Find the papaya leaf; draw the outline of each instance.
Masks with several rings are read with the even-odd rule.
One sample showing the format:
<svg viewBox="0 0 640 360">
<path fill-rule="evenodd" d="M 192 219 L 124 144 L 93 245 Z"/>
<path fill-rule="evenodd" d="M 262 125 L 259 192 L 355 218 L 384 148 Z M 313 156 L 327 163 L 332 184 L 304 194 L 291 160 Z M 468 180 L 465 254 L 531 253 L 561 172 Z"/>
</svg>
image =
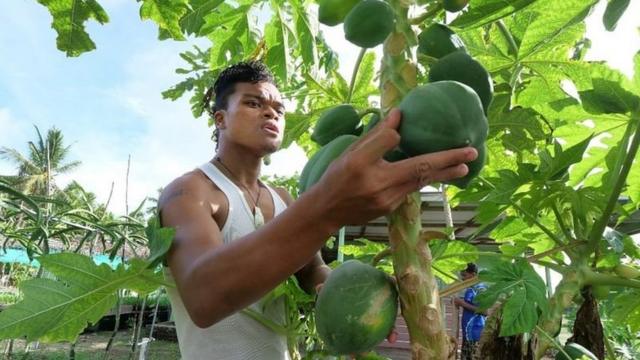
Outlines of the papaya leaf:
<svg viewBox="0 0 640 360">
<path fill-rule="evenodd" d="M 506 149 L 518 153 L 527 150 L 533 154 L 536 147 L 536 142 L 543 140 L 547 137 L 540 118 L 534 110 L 517 107 L 509 110 L 510 96 L 503 93 L 494 97 L 493 103 L 496 105 L 490 108 L 489 118 L 490 131 L 489 138 L 497 137 L 502 143 Z"/>
<path fill-rule="evenodd" d="M 554 144 L 554 153 L 552 156 L 547 149 L 540 152 L 540 166 L 539 171 L 543 180 L 556 180 L 561 176 L 569 171 L 570 166 L 581 161 L 586 150 L 592 140 L 592 136 L 589 136 L 581 142 L 563 150 L 560 144 L 556 141 Z"/>
<path fill-rule="evenodd" d="M 180 19 L 179 23 L 182 31 L 188 35 L 199 35 L 201 29 L 205 23 L 205 16 L 215 10 L 218 6 L 224 2 L 224 0 L 188 0 L 189 7 L 185 15 Z"/>
<path fill-rule="evenodd" d="M 20 288 L 24 296 L 22 301 L 5 309 L 0 315 L 0 338 L 5 339 L 25 337 L 29 342 L 38 339 L 47 342 L 74 341 L 82 330 L 90 323 L 94 324 L 115 304 L 116 298 L 115 293 L 118 289 L 127 288 L 140 291 L 148 291 L 163 283 L 161 275 L 146 269 L 146 262 L 139 260 L 132 263 L 127 270 L 122 266 L 113 271 L 106 265 L 96 265 L 90 257 L 73 253 L 59 253 L 42 256 L 38 258 L 43 267 L 55 275 L 59 280 L 37 278 L 22 282 Z"/>
<path fill-rule="evenodd" d="M 629 197 L 630 203 L 625 206 L 630 212 L 636 210 L 640 205 L 640 162 L 637 158 L 632 165 L 630 172 L 627 178 L 627 187 L 624 193 Z M 623 216 L 623 219 L 617 220 L 620 222 L 628 216 Z"/>
<path fill-rule="evenodd" d="M 292 67 L 293 63 L 291 58 L 292 52 L 290 41 L 293 37 L 292 31 L 289 28 L 281 8 L 278 6 L 273 9 L 275 15 L 265 29 L 265 40 L 268 50 L 265 58 L 265 62 L 282 84 L 289 84 L 289 79 L 293 71 Z"/>
<path fill-rule="evenodd" d="M 634 72 L 633 81 L 635 92 L 636 94 L 640 94 L 640 52 L 637 52 L 635 56 L 634 57 Z"/>
<path fill-rule="evenodd" d="M 77 57 L 83 53 L 96 49 L 95 44 L 86 32 L 84 24 L 88 19 L 93 19 L 102 24 L 108 23 L 109 19 L 107 14 L 97 1 L 93 0 L 38 0 L 38 2 L 46 7 L 49 11 L 53 18 L 52 26 L 58 35 L 56 39 L 57 48 L 65 53 L 70 57 Z"/>
<path fill-rule="evenodd" d="M 355 83 L 351 102 L 359 106 L 364 107 L 368 106 L 368 97 L 376 93 L 377 89 L 373 83 L 373 79 L 375 75 L 375 64 L 376 58 L 374 52 L 369 52 L 365 54 L 360 66 Z"/>
<path fill-rule="evenodd" d="M 313 117 L 313 114 L 288 113 L 285 115 L 286 121 L 286 128 L 284 133 L 284 137 L 282 143 L 281 148 L 288 148 L 291 144 L 299 139 L 304 133 L 308 131 L 311 121 Z"/>
<path fill-rule="evenodd" d="M 607 6 L 603 15 L 603 23 L 607 31 L 614 31 L 616 27 L 619 20 L 622 16 L 630 4 L 630 0 L 609 0 Z"/>
<path fill-rule="evenodd" d="M 295 31 L 294 35 L 299 46 L 299 52 L 302 58 L 304 65 L 308 67 L 308 69 L 314 69 L 317 67 L 318 59 L 318 53 L 316 45 L 315 29 L 317 29 L 317 20 L 311 17 L 301 2 L 297 2 L 293 2 L 293 9 L 295 25 Z"/>
<path fill-rule="evenodd" d="M 538 14 L 528 25 L 521 41 L 518 51 L 518 59 L 524 59 L 536 52 L 540 51 L 545 48 L 547 43 L 552 43 L 556 37 L 560 36 L 568 29 L 582 21 L 588 14 L 589 10 L 598 0 L 568 0 L 564 1 L 546 0 L 539 0 L 527 10 Z M 565 46 L 573 43 L 564 38 L 562 42 Z M 572 37 L 579 37 L 583 34 L 572 34 Z"/>
<path fill-rule="evenodd" d="M 206 33 L 213 44 L 209 52 L 209 64 L 211 68 L 216 69 L 228 66 L 228 64 L 240 61 L 245 59 L 251 51 L 255 49 L 257 36 L 253 30 L 256 25 L 256 20 L 250 14 L 251 5 L 245 5 L 235 8 L 227 4 L 223 4 L 218 8 L 220 12 L 215 11 L 205 17 L 205 24 L 201 30 L 202 33 Z"/>
<path fill-rule="evenodd" d="M 470 255 L 449 257 L 453 255 L 464 253 L 473 253 L 477 252 L 476 248 L 472 245 L 462 241 L 440 240 L 429 240 L 429 246 L 432 251 L 433 263 L 433 268 L 436 274 L 443 282 L 448 284 L 457 280 L 459 271 L 464 270 L 469 262 L 474 262 L 478 259 L 478 255 Z M 446 258 L 440 260 L 441 256 Z"/>
<path fill-rule="evenodd" d="M 536 0 L 516 0 L 512 1 L 494 0 L 471 0 L 469 6 L 468 10 L 454 20 L 450 25 L 465 30 L 483 26 L 512 14 L 517 11 L 527 7 L 536 2 Z"/>
<path fill-rule="evenodd" d="M 346 256 L 350 256 L 366 263 L 370 263 L 374 256 L 386 248 L 387 248 L 387 244 L 374 242 L 363 238 L 353 240 L 355 244 L 346 244 L 341 248 L 337 250 L 341 252 Z"/>
<path fill-rule="evenodd" d="M 179 21 L 188 11 L 186 0 L 141 0 L 143 4 L 140 9 L 140 16 L 142 20 L 151 19 L 159 26 L 159 39 L 170 38 L 177 40 L 185 40 L 180 27 Z"/>
<path fill-rule="evenodd" d="M 596 114 L 609 113 L 617 113 L 624 114 L 638 109 L 640 102 L 640 98 L 636 95 L 622 88 L 620 84 L 614 80 L 595 78 L 593 81 L 593 88 L 591 89 L 579 92 L 584 107 L 588 112 Z"/>
<path fill-rule="evenodd" d="M 515 56 L 508 54 L 508 46 L 504 36 L 492 27 L 488 41 L 484 28 L 477 28 L 466 31 L 459 34 L 463 40 L 468 52 L 488 70 L 492 74 L 503 69 L 512 68 L 516 62 Z"/>
<path fill-rule="evenodd" d="M 147 260 L 149 264 L 148 268 L 154 268 L 161 263 L 166 263 L 166 256 L 173 242 L 175 234 L 175 229 L 171 228 L 161 227 L 157 217 L 153 217 L 149 221 L 145 231 L 148 241 L 148 246 L 150 250 L 150 254 Z"/>
<path fill-rule="evenodd" d="M 614 300 L 614 304 L 611 316 L 614 321 L 620 324 L 628 324 L 633 332 L 637 332 L 640 331 L 640 290 L 634 289 L 617 296 Z"/>
<path fill-rule="evenodd" d="M 326 86 L 320 83 L 319 80 L 315 79 L 311 74 L 305 73 L 303 75 L 305 79 L 306 83 L 305 83 L 308 88 L 319 91 L 323 93 L 329 97 L 334 104 L 342 101 L 343 97 L 335 91 L 333 87 Z"/>
<path fill-rule="evenodd" d="M 503 308 L 503 320 L 499 336 L 508 336 L 530 332 L 537 324 L 539 311 L 545 312 L 548 308 L 548 301 L 546 297 L 546 285 L 529 263 L 524 260 L 518 260 L 513 263 L 499 261 L 490 268 L 480 272 L 479 276 L 481 281 L 492 284 L 486 291 L 480 293 L 477 298 L 480 308 L 486 309 L 496 302 L 499 296 L 504 295 L 508 297 Z"/>
</svg>

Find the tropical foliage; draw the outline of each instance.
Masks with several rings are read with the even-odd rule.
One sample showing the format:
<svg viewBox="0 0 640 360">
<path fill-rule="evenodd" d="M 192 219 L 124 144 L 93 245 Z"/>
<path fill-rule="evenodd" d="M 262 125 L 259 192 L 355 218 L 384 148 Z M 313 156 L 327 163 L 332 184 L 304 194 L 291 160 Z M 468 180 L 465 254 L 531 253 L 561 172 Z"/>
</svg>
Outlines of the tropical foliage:
<svg viewBox="0 0 640 360">
<path fill-rule="evenodd" d="M 448 242 L 446 234 L 421 236 L 419 197 L 412 196 L 390 218 L 395 250 L 371 247 L 371 252 L 391 252 L 392 259 L 381 262 L 382 267 L 392 264 L 399 283 L 404 316 L 409 325 L 415 358 L 446 358 L 448 351 L 443 324 L 426 324 L 419 319 L 436 319 L 439 312 L 438 292 L 445 295 L 471 283 L 457 283 L 440 290 L 435 277 L 449 283 L 466 262 L 481 257 L 499 257 L 479 278 L 490 286 L 481 299 L 483 307 L 502 303 L 500 336 L 527 334 L 525 348 L 539 359 L 551 348 L 562 348 L 555 340 L 567 309 L 577 302 L 580 306 L 574 331 L 583 325 L 589 311 L 597 316 L 596 287 L 617 286 L 628 290 L 611 293 L 612 317 L 632 331 L 640 330 L 639 280 L 634 278 L 635 263 L 640 257 L 638 246 L 620 226 L 640 207 L 640 167 L 635 159 L 640 141 L 640 55 L 635 55 L 632 79 L 602 63 L 583 59 L 589 46 L 584 21 L 599 0 L 470 0 L 468 7 L 452 17 L 438 0 L 387 0 L 395 13 L 395 28 L 384 43 L 382 59 L 376 59 L 373 51 L 362 50 L 350 80 L 337 73 L 338 58 L 323 38 L 312 1 L 289 1 L 141 0 L 140 18 L 158 23 L 160 39 L 209 38 L 211 46 L 182 53 L 186 66 L 175 70 L 185 79 L 162 94 L 172 100 L 189 95 L 194 117 L 202 116 L 204 95 L 218 72 L 231 62 L 261 58 L 274 71 L 284 95 L 294 106 L 287 115 L 285 148 L 295 142 L 312 155 L 319 147 L 310 140 L 311 131 L 320 114 L 329 107 L 349 102 L 363 115 L 373 107 L 387 113 L 412 88 L 425 82 L 435 59 L 415 53 L 419 31 L 436 22 L 445 23 L 460 36 L 468 52 L 487 69 L 493 78 L 494 98 L 486 114 L 489 121 L 488 162 L 480 175 L 465 190 L 447 190 L 454 206 L 462 202 L 478 204 L 475 220 L 481 227 L 471 237 Z M 122 287 L 147 292 L 161 283 L 153 271 L 170 245 L 172 231 L 131 217 L 115 220 L 95 214 L 96 208 L 77 188 L 65 199 L 52 199 L 34 179 L 28 190 L 6 181 L 0 185 L 3 235 L 19 242 L 39 259 L 57 280 L 36 279 L 23 283 L 24 300 L 0 315 L 0 337 L 8 338 L 23 336 L 50 340 L 73 339 L 87 322 L 92 322 L 113 303 L 113 293 Z M 38 1 L 51 11 L 59 49 L 74 57 L 96 48 L 83 26 L 90 18 L 104 24 L 109 16 L 95 0 Z M 148 242 L 149 260 L 133 260 L 115 270 L 95 265 L 79 254 L 47 254 L 45 244 L 51 239 L 91 239 L 96 236 L 109 240 L 113 257 L 126 243 Z M 51 177 L 50 167 L 65 170 L 63 149 L 52 157 L 54 145 L 40 139 L 29 159 L 3 149 L 18 162 L 23 175 Z M 606 349 L 614 348 L 597 326 L 585 334 L 575 331 L 574 339 L 602 358 Z M 607 29 L 614 29 L 630 1 L 609 0 L 603 21 Z M 499 246 L 500 254 L 482 252 L 465 242 L 487 231 Z M 550 296 L 532 264 L 546 266 L 562 278 Z M 425 294 L 408 298 L 405 273 L 413 267 L 421 269 L 415 280 Z M 60 294 L 38 302 L 46 292 L 35 292 L 36 287 Z M 345 248 L 346 254 L 365 256 L 358 248 Z M 46 326 L 33 327 L 29 322 L 36 317 Z M 49 165 L 43 168 L 43 154 L 49 154 Z"/>
</svg>

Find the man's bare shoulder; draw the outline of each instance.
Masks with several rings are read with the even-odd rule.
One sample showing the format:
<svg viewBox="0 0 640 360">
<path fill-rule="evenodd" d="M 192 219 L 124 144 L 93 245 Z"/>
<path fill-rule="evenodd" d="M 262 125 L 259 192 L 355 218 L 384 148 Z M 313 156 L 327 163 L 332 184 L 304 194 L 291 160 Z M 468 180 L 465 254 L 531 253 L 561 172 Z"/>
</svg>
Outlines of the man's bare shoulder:
<svg viewBox="0 0 640 360">
<path fill-rule="evenodd" d="M 220 190 L 200 171 L 196 169 L 182 175 L 171 182 L 164 188 L 159 199 L 158 204 L 159 209 L 177 199 L 185 196 L 194 199 L 203 201 L 210 199 L 213 194 Z"/>
<path fill-rule="evenodd" d="M 285 203 L 288 206 L 292 204 L 294 200 L 290 193 L 289 194 L 288 190 L 282 187 L 273 187 L 273 189 L 281 198 Z"/>
</svg>

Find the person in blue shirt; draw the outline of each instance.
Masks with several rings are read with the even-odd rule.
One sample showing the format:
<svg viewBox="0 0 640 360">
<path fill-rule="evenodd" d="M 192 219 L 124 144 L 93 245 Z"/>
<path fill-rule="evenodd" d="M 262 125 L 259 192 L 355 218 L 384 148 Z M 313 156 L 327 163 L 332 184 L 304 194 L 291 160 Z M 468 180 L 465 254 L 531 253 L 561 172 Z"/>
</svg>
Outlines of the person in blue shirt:
<svg viewBox="0 0 640 360">
<path fill-rule="evenodd" d="M 486 316 L 483 312 L 479 312 L 477 306 L 475 299 L 478 293 L 485 290 L 485 286 L 480 283 L 466 289 L 463 298 L 454 298 L 453 302 L 455 306 L 463 308 L 463 313 L 461 323 L 463 341 L 461 355 L 462 360 L 470 360 L 475 359 L 474 354 L 476 348 L 485 324 Z M 473 263 L 468 263 L 466 269 L 461 272 L 462 280 L 467 280 L 476 276 L 478 272 L 477 265 Z"/>
</svg>

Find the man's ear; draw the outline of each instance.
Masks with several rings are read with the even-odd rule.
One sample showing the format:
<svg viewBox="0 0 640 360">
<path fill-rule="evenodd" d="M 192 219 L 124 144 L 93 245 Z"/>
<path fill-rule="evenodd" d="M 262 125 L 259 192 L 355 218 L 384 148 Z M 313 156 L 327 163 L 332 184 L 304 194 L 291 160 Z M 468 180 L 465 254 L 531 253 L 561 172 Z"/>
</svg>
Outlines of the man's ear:
<svg viewBox="0 0 640 360">
<path fill-rule="evenodd" d="M 219 110 L 214 113 L 214 119 L 215 125 L 217 129 L 225 129 L 226 127 L 225 119 L 226 117 L 226 111 L 224 110 Z"/>
</svg>

